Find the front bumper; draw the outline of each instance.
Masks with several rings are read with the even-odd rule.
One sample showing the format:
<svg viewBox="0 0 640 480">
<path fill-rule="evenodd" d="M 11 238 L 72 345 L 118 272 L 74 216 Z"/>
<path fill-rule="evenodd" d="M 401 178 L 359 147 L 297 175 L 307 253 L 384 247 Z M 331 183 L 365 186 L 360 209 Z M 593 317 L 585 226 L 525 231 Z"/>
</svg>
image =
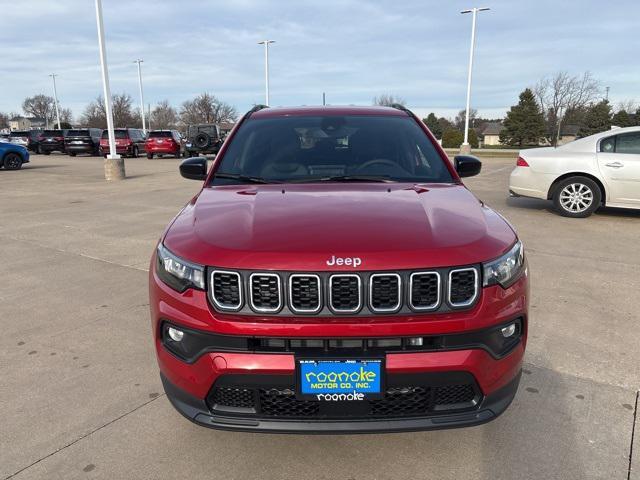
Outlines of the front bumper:
<svg viewBox="0 0 640 480">
<path fill-rule="evenodd" d="M 163 386 L 169 400 L 176 410 L 192 422 L 205 427 L 224 430 L 263 432 L 267 433 L 338 434 L 372 433 L 417 431 L 476 426 L 493 420 L 503 413 L 511 403 L 517 391 L 521 374 L 520 370 L 506 385 L 484 398 L 477 408 L 471 411 L 425 416 L 418 416 L 403 418 L 350 419 L 339 419 L 315 420 L 293 419 L 289 420 L 243 417 L 235 415 L 222 415 L 212 413 L 205 400 L 193 396 L 175 386 L 161 373 Z"/>
<path fill-rule="evenodd" d="M 157 357 L 165 390 L 173 406 L 187 418 L 200 425 L 222 429 L 275 432 L 333 433 L 420 430 L 472 426 L 492 420 L 505 410 L 513 398 L 518 386 L 527 337 L 528 313 L 528 281 L 526 273 L 508 288 L 493 286 L 484 288 L 479 301 L 470 310 L 428 314 L 360 317 L 356 319 L 287 318 L 264 316 L 243 317 L 238 315 L 217 313 L 210 306 L 205 292 L 189 290 L 179 294 L 160 281 L 155 272 L 153 257 L 150 272 L 150 305 Z M 296 354 L 292 352 L 234 351 L 209 350 L 188 361 L 179 358 L 165 347 L 162 340 L 162 326 L 166 321 L 179 327 L 220 335 L 251 337 L 258 339 L 281 337 L 292 338 L 378 338 L 465 334 L 506 324 L 517 319 L 522 321 L 522 334 L 517 344 L 504 355 L 497 356 L 482 348 L 462 346 L 457 349 L 413 352 L 388 352 L 384 354 L 387 379 L 403 375 L 442 375 L 446 377 L 461 372 L 469 376 L 478 392 L 477 401 L 472 407 L 453 412 L 443 411 L 394 418 L 290 418 L 266 418 L 257 411 L 253 415 L 218 413 L 209 400 L 212 390 L 229 376 L 242 376 L 248 380 L 262 376 L 275 376 L 295 385 Z"/>
</svg>

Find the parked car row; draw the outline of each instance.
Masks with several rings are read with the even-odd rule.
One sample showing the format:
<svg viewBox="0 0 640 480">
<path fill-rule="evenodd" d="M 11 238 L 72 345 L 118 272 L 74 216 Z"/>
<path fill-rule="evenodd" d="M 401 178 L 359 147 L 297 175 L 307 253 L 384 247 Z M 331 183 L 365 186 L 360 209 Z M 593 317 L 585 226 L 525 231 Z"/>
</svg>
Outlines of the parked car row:
<svg viewBox="0 0 640 480">
<path fill-rule="evenodd" d="M 13 131 L 0 137 L 0 142 L 23 146 L 31 152 L 49 155 L 53 152 L 66 153 L 71 156 L 82 154 L 105 156 L 109 153 L 108 131 L 97 128 L 84 128 L 80 129 L 44 130 Z M 179 158 L 193 152 L 187 149 L 187 145 L 191 147 L 177 130 L 153 130 L 146 135 L 141 129 L 129 128 L 119 128 L 114 130 L 116 152 L 120 155 L 135 158 L 145 153 L 149 159 L 159 156 L 169 155 Z M 211 150 L 208 143 L 206 150 L 207 154 Z M 199 153 L 197 147 L 194 153 Z M 208 141 L 212 144 L 217 142 Z"/>
</svg>

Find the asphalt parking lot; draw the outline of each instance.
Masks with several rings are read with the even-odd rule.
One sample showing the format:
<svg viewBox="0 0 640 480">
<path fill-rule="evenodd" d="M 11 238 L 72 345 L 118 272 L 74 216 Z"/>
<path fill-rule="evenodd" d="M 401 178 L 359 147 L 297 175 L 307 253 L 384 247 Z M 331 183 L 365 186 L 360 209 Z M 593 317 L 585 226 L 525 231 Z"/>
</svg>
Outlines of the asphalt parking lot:
<svg viewBox="0 0 640 480">
<path fill-rule="evenodd" d="M 640 425 L 636 424 L 640 367 L 640 211 L 605 210 L 586 220 L 567 219 L 550 212 L 547 202 L 507 198 L 507 179 L 515 160 L 511 158 L 485 159 L 482 175 L 468 180 L 469 188 L 515 224 L 528 252 L 532 283 L 531 326 L 525 369 L 518 396 L 504 415 L 490 424 L 468 429 L 400 434 L 348 436 L 296 436 L 219 432 L 195 426 L 175 412 L 162 392 L 150 334 L 147 285 L 148 259 L 163 228 L 200 185 L 179 177 L 176 159 L 127 159 L 127 181 L 109 184 L 103 180 L 102 158 L 35 155 L 22 171 L 0 171 L 0 367 L 0 478 L 33 479 L 141 478 L 392 479 L 640 479 Z"/>
</svg>

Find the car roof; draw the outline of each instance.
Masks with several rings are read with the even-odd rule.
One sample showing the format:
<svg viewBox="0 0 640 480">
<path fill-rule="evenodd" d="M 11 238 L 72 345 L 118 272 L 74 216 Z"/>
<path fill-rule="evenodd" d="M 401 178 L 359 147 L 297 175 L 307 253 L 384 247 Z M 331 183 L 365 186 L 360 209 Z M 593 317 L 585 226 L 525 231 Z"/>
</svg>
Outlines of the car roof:
<svg viewBox="0 0 640 480">
<path fill-rule="evenodd" d="M 273 107 L 264 108 L 255 112 L 250 116 L 253 118 L 268 118 L 290 116 L 325 116 L 348 115 L 387 116 L 406 116 L 407 112 L 397 108 L 381 106 L 300 106 L 298 107 Z"/>
</svg>

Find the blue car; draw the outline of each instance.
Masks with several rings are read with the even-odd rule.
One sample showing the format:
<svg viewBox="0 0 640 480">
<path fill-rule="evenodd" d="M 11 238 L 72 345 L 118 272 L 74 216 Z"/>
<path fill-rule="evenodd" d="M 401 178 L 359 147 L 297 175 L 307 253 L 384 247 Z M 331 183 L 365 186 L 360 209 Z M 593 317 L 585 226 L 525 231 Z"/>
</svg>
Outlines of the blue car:
<svg viewBox="0 0 640 480">
<path fill-rule="evenodd" d="M 23 163 L 29 162 L 29 154 L 27 148 L 23 147 L 23 146 L 10 143 L 0 142 L 0 167 L 3 167 L 7 170 L 16 170 L 21 168 Z"/>
</svg>

